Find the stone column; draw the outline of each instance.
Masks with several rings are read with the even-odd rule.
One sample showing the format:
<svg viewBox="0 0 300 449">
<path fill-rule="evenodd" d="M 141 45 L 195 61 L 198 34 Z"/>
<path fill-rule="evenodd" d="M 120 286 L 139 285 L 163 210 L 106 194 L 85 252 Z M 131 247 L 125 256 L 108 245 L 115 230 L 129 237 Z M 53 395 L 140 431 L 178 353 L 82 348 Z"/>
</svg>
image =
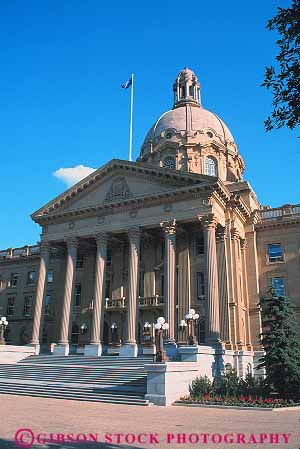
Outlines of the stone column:
<svg viewBox="0 0 300 449">
<path fill-rule="evenodd" d="M 216 241 L 216 229 L 217 221 L 213 214 L 209 214 L 203 218 L 202 222 L 204 227 L 205 244 L 206 264 L 207 286 L 207 298 L 206 302 L 207 308 L 207 317 L 206 321 L 207 329 L 207 343 L 214 344 L 220 341 L 219 304 L 219 296 L 218 275 L 217 264 Z"/>
<path fill-rule="evenodd" d="M 241 256 L 240 247 L 240 235 L 238 231 L 234 226 L 233 222 L 230 232 L 231 233 L 232 253 L 232 268 L 234 285 L 235 299 L 235 303 L 233 321 L 233 325 L 235 329 L 236 341 L 236 349 L 241 349 L 241 346 L 245 343 L 244 338 L 241 331 L 242 329 L 242 294 L 241 287 L 242 289 L 241 280 L 242 273 L 241 270 L 241 265 L 240 254 Z"/>
<path fill-rule="evenodd" d="M 219 293 L 220 303 L 219 311 L 220 319 L 220 337 L 222 341 L 228 344 L 231 344 L 231 334 L 229 318 L 229 306 L 228 271 L 228 267 L 226 249 L 226 228 L 218 228 L 217 233 L 217 252 L 218 274 Z"/>
<path fill-rule="evenodd" d="M 71 308 L 71 304 L 74 282 L 74 277 L 76 264 L 77 252 L 78 240 L 74 238 L 66 241 L 67 247 L 67 257 L 66 274 L 64 292 L 63 303 L 63 307 L 61 321 L 60 335 L 60 339 L 58 343 L 54 348 L 54 354 L 59 355 L 69 355 L 69 325 Z"/>
<path fill-rule="evenodd" d="M 89 356 L 101 356 L 102 352 L 102 344 L 104 324 L 105 292 L 105 271 L 107 255 L 107 243 L 108 237 L 106 233 L 98 233 L 95 238 L 97 245 L 95 268 L 94 302 L 93 315 L 92 320 L 91 339 L 89 344 L 84 347 L 84 355 Z"/>
<path fill-rule="evenodd" d="M 45 293 L 45 287 L 47 276 L 48 267 L 50 250 L 48 242 L 41 242 L 40 249 L 40 263 L 38 280 L 37 285 L 37 289 L 35 305 L 33 326 L 32 335 L 31 345 L 34 345 L 36 349 L 36 353 L 38 354 L 40 349 L 40 330 L 41 328 L 43 304 Z"/>
<path fill-rule="evenodd" d="M 136 357 L 138 352 L 138 347 L 136 341 L 137 320 L 138 302 L 138 281 L 139 267 L 140 245 L 140 236 L 141 232 L 139 227 L 135 227 L 128 230 L 129 243 L 129 251 L 128 274 L 127 302 L 126 325 L 126 338 L 125 342 L 122 346 L 120 352 L 120 357 Z"/>
<path fill-rule="evenodd" d="M 248 351 L 253 349 L 252 344 L 251 332 L 250 327 L 249 304 L 248 283 L 247 274 L 246 251 L 247 247 L 247 243 L 246 239 L 242 239 L 241 242 L 241 253 L 242 263 L 243 285 L 243 296 L 245 309 L 245 315 L 246 337 L 246 343 Z"/>
<path fill-rule="evenodd" d="M 168 339 L 168 343 L 175 344 L 175 310 L 176 288 L 176 223 L 174 219 L 173 221 L 160 223 L 163 228 L 165 235 L 165 250 L 164 273 L 164 303 L 165 317 L 166 321 L 169 325 Z"/>
<path fill-rule="evenodd" d="M 190 245 L 188 233 L 183 236 L 177 240 L 178 267 L 178 325 L 181 320 L 185 319 L 185 316 L 188 312 L 191 306 L 191 283 L 190 250 Z M 184 335 L 179 330 L 178 334 L 179 338 L 177 339 L 178 343 L 186 343 L 185 335 Z"/>
</svg>

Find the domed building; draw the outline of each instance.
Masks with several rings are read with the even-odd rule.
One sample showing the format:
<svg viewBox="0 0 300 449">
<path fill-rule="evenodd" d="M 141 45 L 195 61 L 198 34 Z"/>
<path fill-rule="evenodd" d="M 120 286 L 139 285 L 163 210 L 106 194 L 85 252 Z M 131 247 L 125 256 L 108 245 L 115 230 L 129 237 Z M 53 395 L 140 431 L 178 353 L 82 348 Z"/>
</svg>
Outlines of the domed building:
<svg viewBox="0 0 300 449">
<path fill-rule="evenodd" d="M 174 104 L 172 109 L 162 114 L 147 133 L 136 162 L 114 159 L 109 162 L 32 214 L 32 219 L 42 227 L 41 241 L 38 246 L 0 250 L 0 306 L 5 310 L 9 324 L 8 343 L 24 345 L 31 342 L 37 353 L 51 349 L 57 356 L 78 353 L 98 357 L 105 353 L 127 357 L 155 354 L 155 324 L 160 316 L 165 319 L 165 349 L 170 359 L 199 362 L 199 374 L 211 376 L 233 367 L 241 376 L 253 371 L 262 353 L 259 337 L 261 331 L 260 298 L 272 284 L 280 295 L 291 297 L 295 318 L 300 322 L 299 244 L 300 240 L 300 205 L 286 205 L 273 209 L 261 206 L 249 182 L 242 179 L 245 166 L 229 127 L 216 115 L 202 106 L 199 80 L 193 71 L 185 67 L 178 75 L 173 85 Z M 153 400 L 163 401 L 158 393 Z"/>
<path fill-rule="evenodd" d="M 197 77 L 190 69 L 185 68 L 177 77 L 173 86 L 174 98 L 174 104 L 173 109 L 162 114 L 149 131 L 142 146 L 138 161 L 149 163 L 161 167 L 218 177 L 224 182 L 236 182 L 241 180 L 245 168 L 243 158 L 238 154 L 238 150 L 231 132 L 222 120 L 215 114 L 203 108 L 201 104 L 200 85 Z"/>
</svg>

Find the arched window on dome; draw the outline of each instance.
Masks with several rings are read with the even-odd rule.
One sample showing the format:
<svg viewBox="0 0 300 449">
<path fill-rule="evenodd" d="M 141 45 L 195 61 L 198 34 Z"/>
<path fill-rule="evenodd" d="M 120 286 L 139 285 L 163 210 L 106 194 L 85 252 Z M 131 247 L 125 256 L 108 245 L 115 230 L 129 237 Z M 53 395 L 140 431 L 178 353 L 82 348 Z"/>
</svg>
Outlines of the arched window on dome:
<svg viewBox="0 0 300 449">
<path fill-rule="evenodd" d="M 205 174 L 209 176 L 218 176 L 218 168 L 216 159 L 214 157 L 208 156 L 205 161 Z"/>
</svg>

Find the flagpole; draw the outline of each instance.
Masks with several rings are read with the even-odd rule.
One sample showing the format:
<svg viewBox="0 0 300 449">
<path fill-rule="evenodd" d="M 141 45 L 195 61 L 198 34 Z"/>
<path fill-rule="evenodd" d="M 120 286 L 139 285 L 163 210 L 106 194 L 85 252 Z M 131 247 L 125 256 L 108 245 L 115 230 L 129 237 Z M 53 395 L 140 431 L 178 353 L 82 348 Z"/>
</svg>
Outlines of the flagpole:
<svg viewBox="0 0 300 449">
<path fill-rule="evenodd" d="M 132 78 L 131 91 L 130 110 L 130 133 L 129 152 L 129 161 L 132 161 L 132 133 L 133 115 L 133 100 L 134 82 L 134 76 L 133 72 L 131 76 Z"/>
</svg>

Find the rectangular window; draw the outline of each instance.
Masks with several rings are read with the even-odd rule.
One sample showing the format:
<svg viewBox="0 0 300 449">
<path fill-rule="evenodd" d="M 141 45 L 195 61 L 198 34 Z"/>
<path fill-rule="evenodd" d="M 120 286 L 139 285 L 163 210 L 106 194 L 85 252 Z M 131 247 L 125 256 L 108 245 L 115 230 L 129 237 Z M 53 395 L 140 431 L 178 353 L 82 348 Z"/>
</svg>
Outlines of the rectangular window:
<svg viewBox="0 0 300 449">
<path fill-rule="evenodd" d="M 14 315 L 14 312 L 15 298 L 13 297 L 9 298 L 8 297 L 7 310 L 7 316 L 11 316 Z"/>
<path fill-rule="evenodd" d="M 50 309 L 51 297 L 50 295 L 46 295 L 45 298 L 45 304 L 44 311 L 44 315 L 48 316 L 50 313 Z"/>
<path fill-rule="evenodd" d="M 32 297 L 30 296 L 25 296 L 24 301 L 24 316 L 31 316 L 32 308 Z"/>
<path fill-rule="evenodd" d="M 198 300 L 202 300 L 205 299 L 205 290 L 204 273 L 202 272 L 197 272 L 196 275 L 196 292 L 197 298 Z"/>
<path fill-rule="evenodd" d="M 280 262 L 284 261 L 283 255 L 283 251 L 280 243 L 275 243 L 273 244 L 269 244 L 268 247 L 268 259 L 270 263 L 273 263 Z"/>
<path fill-rule="evenodd" d="M 74 296 L 74 305 L 75 307 L 79 307 L 81 304 L 81 285 L 80 283 L 76 283 L 75 285 Z"/>
<path fill-rule="evenodd" d="M 278 296 L 285 296 L 285 279 L 282 277 L 273 277 L 271 281 L 272 285 L 272 286 L 275 290 Z"/>
<path fill-rule="evenodd" d="M 76 264 L 76 268 L 78 269 L 82 269 L 84 266 L 84 259 L 82 255 L 81 255 L 77 257 Z"/>
<path fill-rule="evenodd" d="M 29 271 L 27 275 L 27 285 L 29 286 L 34 284 L 35 282 L 35 271 Z"/>
<path fill-rule="evenodd" d="M 53 270 L 49 270 L 48 273 L 47 278 L 47 282 L 49 283 L 53 283 L 54 278 L 54 274 Z"/>
<path fill-rule="evenodd" d="M 109 276 L 106 276 L 105 287 L 105 298 L 110 298 L 110 280 Z"/>
<path fill-rule="evenodd" d="M 18 273 L 11 273 L 9 284 L 9 286 L 14 288 L 17 287 L 18 279 Z"/>
<path fill-rule="evenodd" d="M 204 234 L 197 236 L 195 241 L 196 251 L 196 255 L 203 255 L 204 253 Z"/>
<path fill-rule="evenodd" d="M 112 256 L 110 248 L 108 248 L 107 251 L 106 260 L 106 264 L 107 266 L 111 266 L 112 262 Z"/>
</svg>

